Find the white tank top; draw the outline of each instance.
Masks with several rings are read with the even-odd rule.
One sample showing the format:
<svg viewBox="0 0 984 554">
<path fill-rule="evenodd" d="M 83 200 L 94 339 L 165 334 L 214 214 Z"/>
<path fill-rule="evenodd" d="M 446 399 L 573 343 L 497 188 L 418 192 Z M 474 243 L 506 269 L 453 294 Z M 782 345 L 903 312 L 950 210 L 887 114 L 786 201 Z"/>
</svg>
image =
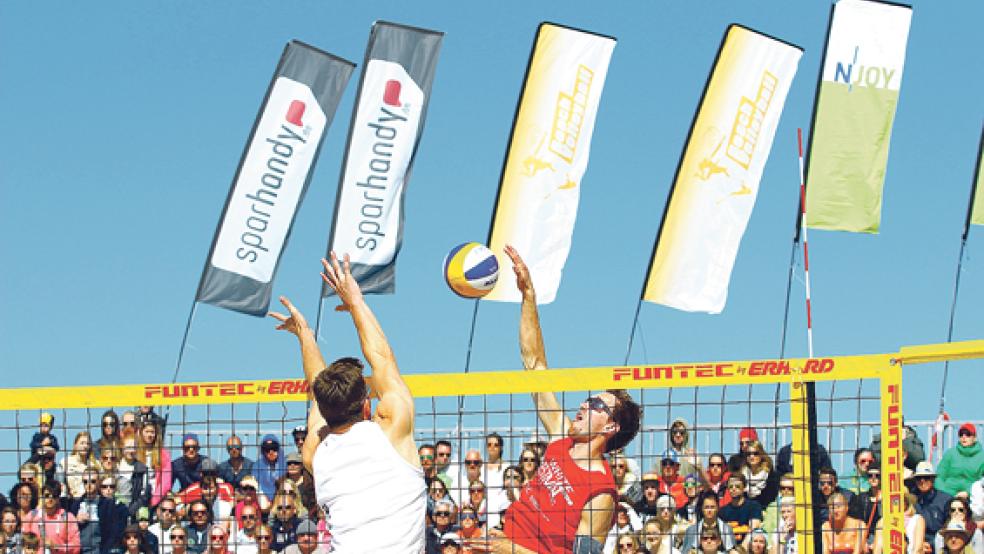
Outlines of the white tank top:
<svg viewBox="0 0 984 554">
<path fill-rule="evenodd" d="M 314 478 L 317 498 L 328 514 L 328 524 L 332 537 L 331 542 L 332 552 L 339 554 L 372 552 L 405 554 L 422 553 L 425 547 L 425 535 L 426 489 L 421 468 L 413 466 L 397 453 L 377 423 L 369 421 L 355 423 L 345 434 L 329 434 L 318 447 L 313 459 Z"/>
</svg>

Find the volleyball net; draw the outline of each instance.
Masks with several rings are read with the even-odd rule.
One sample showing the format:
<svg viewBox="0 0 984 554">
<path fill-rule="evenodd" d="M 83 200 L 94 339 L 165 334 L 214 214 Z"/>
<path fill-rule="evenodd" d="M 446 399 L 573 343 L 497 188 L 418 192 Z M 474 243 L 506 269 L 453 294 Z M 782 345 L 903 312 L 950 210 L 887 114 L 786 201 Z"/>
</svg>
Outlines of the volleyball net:
<svg viewBox="0 0 984 554">
<path fill-rule="evenodd" d="M 831 463 L 841 476 L 854 469 L 853 453 L 879 436 L 882 479 L 883 546 L 896 553 L 904 547 L 902 367 L 911 364 L 984 357 L 984 341 L 906 347 L 895 353 L 803 359 L 779 359 L 615 366 L 458 374 L 404 375 L 416 400 L 415 437 L 418 445 L 450 444 L 451 465 L 443 471 L 466 475 L 464 460 L 472 449 L 487 463 L 486 439 L 494 433 L 502 440 L 502 465 L 522 466 L 523 453 L 540 451 L 547 440 L 530 393 L 553 392 L 568 415 L 573 414 L 587 396 L 609 389 L 626 389 L 644 410 L 640 432 L 621 454 L 631 475 L 619 484 L 622 493 L 631 482 L 661 471 L 674 422 L 687 428 L 686 447 L 694 450 L 678 461 L 692 461 L 693 478 L 707 488 L 708 459 L 718 453 L 726 459 L 739 452 L 742 439 L 754 438 L 771 460 L 774 472 L 792 472 L 796 515 L 795 536 L 801 553 L 820 552 L 813 535 L 819 525 L 817 499 L 818 445 L 825 447 Z M 244 446 L 243 455 L 255 460 L 264 455 L 264 438 L 272 435 L 282 447 L 281 457 L 295 451 L 294 429 L 305 425 L 309 390 L 299 370 L 296 377 L 269 380 L 0 389 L 0 482 L 4 491 L 23 479 L 33 466 L 76 489 L 79 477 L 67 474 L 67 464 L 49 460 L 43 451 L 32 450 L 31 441 L 43 413 L 54 416 L 53 434 L 60 444 L 59 460 L 72 453 L 78 434 L 87 431 L 96 443 L 110 410 L 122 421 L 128 411 L 139 419 L 138 406 L 152 406 L 167 417 L 158 445 L 178 460 L 187 435 L 196 435 L 201 454 L 221 463 L 228 458 L 227 441 L 235 434 Z M 460 503 L 467 503 L 470 481 L 461 477 L 450 480 L 461 488 L 449 494 Z M 778 540 L 786 523 L 774 512 L 769 541 Z M 815 413 L 810 412 L 805 383 L 815 382 Z M 635 499 L 623 498 L 631 507 Z"/>
</svg>

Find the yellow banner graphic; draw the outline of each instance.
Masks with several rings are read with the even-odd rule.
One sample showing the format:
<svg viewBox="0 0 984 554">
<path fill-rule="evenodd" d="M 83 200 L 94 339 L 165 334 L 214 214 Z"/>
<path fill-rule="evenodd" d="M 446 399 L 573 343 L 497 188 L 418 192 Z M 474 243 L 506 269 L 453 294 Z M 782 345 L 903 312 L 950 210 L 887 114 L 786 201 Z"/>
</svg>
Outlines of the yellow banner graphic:
<svg viewBox="0 0 984 554">
<path fill-rule="evenodd" d="M 503 171 L 489 246 L 502 260 L 503 248 L 507 244 L 515 246 L 529 266 L 539 304 L 552 302 L 559 287 L 563 268 L 569 252 L 578 205 L 580 184 L 587 167 L 592 133 L 609 62 L 616 42 L 614 38 L 546 23 L 539 27 Z M 500 279 L 486 300 L 519 302 L 520 296 L 513 279 Z"/>
<path fill-rule="evenodd" d="M 731 25 L 727 31 L 706 88 L 679 165 L 657 241 L 643 296 L 644 300 L 687 311 L 720 313 L 725 305 L 730 277 L 742 236 L 752 212 L 763 172 L 788 91 L 802 53 L 800 48 L 737 25 Z"/>
</svg>

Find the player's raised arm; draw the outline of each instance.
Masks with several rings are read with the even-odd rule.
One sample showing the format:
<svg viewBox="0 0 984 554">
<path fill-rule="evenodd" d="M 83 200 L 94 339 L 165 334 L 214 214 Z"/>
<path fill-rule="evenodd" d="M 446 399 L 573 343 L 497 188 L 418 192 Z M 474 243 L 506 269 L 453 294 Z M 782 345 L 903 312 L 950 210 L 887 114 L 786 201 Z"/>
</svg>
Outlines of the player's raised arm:
<svg viewBox="0 0 984 554">
<path fill-rule="evenodd" d="M 337 294 L 341 303 L 335 310 L 349 312 L 359 335 L 362 351 L 371 368 L 373 386 L 380 400 L 376 414 L 382 426 L 392 438 L 412 437 L 413 423 L 413 399 L 409 389 L 400 375 L 394 354 L 378 321 L 366 303 L 358 283 L 352 276 L 348 254 L 341 263 L 333 251 L 330 260 L 321 260 L 324 267 L 323 279 Z M 412 455 L 416 460 L 416 451 Z"/>
<path fill-rule="evenodd" d="M 521 356 L 525 370 L 538 370 L 547 368 L 545 349 L 539 319 L 535 292 L 528 268 L 514 247 L 507 245 L 504 250 L 511 260 L 517 280 L 517 286 L 522 296 L 520 328 L 519 337 Z M 565 436 L 572 422 L 565 415 L 553 392 L 533 393 L 539 417 L 547 433 L 552 437 Z"/>
<path fill-rule="evenodd" d="M 298 338 L 301 350 L 303 370 L 309 389 L 313 386 L 314 379 L 326 366 L 324 359 L 317 344 L 315 335 L 301 312 L 295 308 L 288 298 L 281 296 L 279 302 L 289 311 L 287 315 L 271 311 L 269 315 L 281 323 L 275 328 L 289 332 Z M 304 465 L 312 472 L 312 466 L 311 462 L 316 448 L 321 439 L 326 423 L 318 408 L 316 400 L 311 396 L 307 425 L 308 433 L 302 449 L 302 457 Z"/>
</svg>

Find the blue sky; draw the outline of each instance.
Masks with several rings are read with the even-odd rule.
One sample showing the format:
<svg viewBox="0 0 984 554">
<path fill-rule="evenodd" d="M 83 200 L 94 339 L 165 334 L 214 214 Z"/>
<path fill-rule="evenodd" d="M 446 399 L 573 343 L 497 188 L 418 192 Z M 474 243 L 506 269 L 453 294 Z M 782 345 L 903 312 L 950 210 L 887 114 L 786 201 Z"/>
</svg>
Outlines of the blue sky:
<svg viewBox="0 0 984 554">
<path fill-rule="evenodd" d="M 763 358 L 777 356 L 798 183 L 796 127 L 808 128 L 829 9 L 829 2 L 415 2 L 116 2 L 89 3 L 0 3 L 0 114 L 6 132 L 0 136 L 0 253 L 4 262 L 0 292 L 0 363 L 5 387 L 169 381 L 201 270 L 245 140 L 284 43 L 294 37 L 361 64 L 370 26 L 377 18 L 446 31 L 424 134 L 408 190 L 404 245 L 398 263 L 396 295 L 371 298 L 405 373 L 462 371 L 472 306 L 451 294 L 442 281 L 441 264 L 446 251 L 460 242 L 485 240 L 516 101 L 536 26 L 545 19 L 618 37 L 603 95 L 572 248 L 557 301 L 541 309 L 549 360 L 557 368 L 621 363 L 654 238 L 682 145 L 723 32 L 734 21 L 805 47 L 733 275 L 727 309 L 719 316 L 689 314 L 646 303 L 632 359 L 641 362 Z M 979 21 L 984 20 L 984 3 L 917 1 L 887 174 L 881 235 L 873 236 L 815 231 L 810 234 L 816 353 L 823 354 L 871 353 L 945 340 L 957 255 L 982 122 Z M 272 322 L 200 305 L 180 380 L 260 378 L 300 374 L 295 342 L 274 332 Z M 318 271 L 330 224 L 344 143 L 359 73 L 355 74 L 338 111 L 279 269 L 273 294 L 287 294 L 313 318 L 320 286 Z M 480 307 L 471 370 L 518 369 L 517 305 L 485 303 Z M 954 338 L 980 338 L 982 326 L 984 231 L 972 229 Z M 915 420 L 935 417 L 942 366 L 916 366 L 905 370 L 905 412 Z M 947 408 L 955 419 L 973 417 L 981 361 L 952 364 Z M 327 357 L 352 354 L 358 347 L 348 319 L 327 311 L 321 331 Z M 787 355 L 806 355 L 802 282 L 794 282 Z"/>
</svg>

